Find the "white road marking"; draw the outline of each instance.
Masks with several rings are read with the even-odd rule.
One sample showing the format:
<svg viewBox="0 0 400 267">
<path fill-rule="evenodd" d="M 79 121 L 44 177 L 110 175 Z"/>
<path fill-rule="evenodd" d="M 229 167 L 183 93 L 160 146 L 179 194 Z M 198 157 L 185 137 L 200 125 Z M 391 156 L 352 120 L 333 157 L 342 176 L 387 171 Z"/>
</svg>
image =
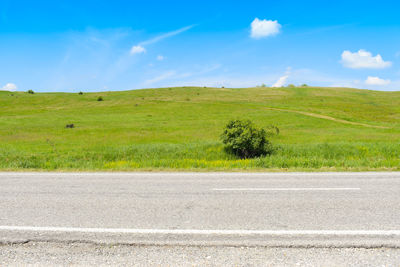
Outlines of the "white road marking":
<svg viewBox="0 0 400 267">
<path fill-rule="evenodd" d="M 49 232 L 98 233 L 134 234 L 164 234 L 187 235 L 255 235 L 278 236 L 400 236 L 400 230 L 210 230 L 188 229 L 146 229 L 102 228 L 86 228 L 64 227 L 43 227 L 21 226 L 0 226 L 0 231 L 15 231 L 38 232 Z"/>
<path fill-rule="evenodd" d="M 358 191 L 362 189 L 360 188 L 214 188 L 211 190 L 216 191 Z"/>
</svg>

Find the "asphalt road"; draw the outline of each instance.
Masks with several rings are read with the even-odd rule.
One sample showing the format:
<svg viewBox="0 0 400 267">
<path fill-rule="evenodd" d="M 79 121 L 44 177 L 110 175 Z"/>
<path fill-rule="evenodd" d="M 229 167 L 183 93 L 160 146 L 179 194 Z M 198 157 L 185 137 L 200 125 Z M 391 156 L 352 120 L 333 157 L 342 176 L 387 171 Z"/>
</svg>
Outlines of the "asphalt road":
<svg viewBox="0 0 400 267">
<path fill-rule="evenodd" d="M 144 246 L 108 245 L 72 243 L 33 243 L 0 247 L 0 266 L 133 266 L 251 266 L 344 266 L 393 266 L 398 267 L 400 262 L 400 254 L 398 249 L 382 248 L 367 249 L 361 248 L 277 248 L 255 247 L 207 247 L 185 246 Z"/>
<path fill-rule="evenodd" d="M 385 247 L 396 248 L 400 246 L 400 173 L 254 173 L 250 174 L 238 173 L 0 173 L 0 240 L 3 244 L 22 243 L 30 241 L 86 242 L 120 244 L 154 245 L 251 246 L 278 247 Z"/>
<path fill-rule="evenodd" d="M 67 265 L 71 265 L 204 266 L 260 265 L 311 266 L 398 266 L 400 262 L 400 173 L 272 173 L 266 174 L 218 173 L 0 173 L 0 265 Z"/>
</svg>

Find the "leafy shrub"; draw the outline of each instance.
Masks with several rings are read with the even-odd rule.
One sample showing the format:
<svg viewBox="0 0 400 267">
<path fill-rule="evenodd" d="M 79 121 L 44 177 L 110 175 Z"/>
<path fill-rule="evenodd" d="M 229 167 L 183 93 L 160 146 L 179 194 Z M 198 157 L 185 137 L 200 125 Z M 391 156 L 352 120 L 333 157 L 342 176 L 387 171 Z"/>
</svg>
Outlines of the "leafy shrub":
<svg viewBox="0 0 400 267">
<path fill-rule="evenodd" d="M 101 96 L 100 95 L 97 99 L 97 101 L 103 101 L 103 97 Z"/>
<path fill-rule="evenodd" d="M 256 127 L 250 120 L 243 121 L 239 120 L 231 120 L 226 126 L 221 136 L 221 140 L 225 145 L 225 150 L 230 153 L 232 153 L 242 158 L 252 158 L 270 154 L 272 153 L 272 147 L 271 143 L 267 139 L 267 131 L 261 128 Z"/>
<path fill-rule="evenodd" d="M 81 91 L 77 94 L 82 95 L 83 95 L 83 92 Z"/>
<path fill-rule="evenodd" d="M 67 123 L 66 128 L 73 128 L 76 126 L 73 124 L 68 124 Z"/>
<path fill-rule="evenodd" d="M 30 94 L 34 94 L 34 91 L 32 90 L 28 90 L 27 93 Z"/>
<path fill-rule="evenodd" d="M 274 136 L 279 135 L 280 131 L 278 127 L 274 125 L 269 125 L 266 129 L 266 135 L 267 137 L 271 137 Z"/>
</svg>

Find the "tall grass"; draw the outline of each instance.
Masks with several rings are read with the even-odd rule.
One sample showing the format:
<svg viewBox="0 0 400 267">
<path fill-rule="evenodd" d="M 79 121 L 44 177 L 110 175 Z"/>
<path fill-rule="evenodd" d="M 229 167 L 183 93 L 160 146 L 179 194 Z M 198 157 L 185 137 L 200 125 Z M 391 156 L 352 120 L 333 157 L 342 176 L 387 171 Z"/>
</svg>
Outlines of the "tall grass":
<svg viewBox="0 0 400 267">
<path fill-rule="evenodd" d="M 254 159 L 239 159 L 224 152 L 223 147 L 218 143 L 193 143 L 191 144 L 141 144 L 116 148 L 112 147 L 99 147 L 94 150 L 84 151 L 72 151 L 60 154 L 56 152 L 28 153 L 22 153 L 10 150 L 0 150 L 0 168 L 7 170 L 30 170 L 34 169 L 51 170 L 172 170 L 180 169 L 197 170 L 267 170 L 322 170 L 369 170 L 374 169 L 379 170 L 400 170 L 400 144 L 374 143 L 376 144 L 359 143 L 316 144 L 308 145 L 277 145 L 273 154 L 268 156 Z"/>
</svg>

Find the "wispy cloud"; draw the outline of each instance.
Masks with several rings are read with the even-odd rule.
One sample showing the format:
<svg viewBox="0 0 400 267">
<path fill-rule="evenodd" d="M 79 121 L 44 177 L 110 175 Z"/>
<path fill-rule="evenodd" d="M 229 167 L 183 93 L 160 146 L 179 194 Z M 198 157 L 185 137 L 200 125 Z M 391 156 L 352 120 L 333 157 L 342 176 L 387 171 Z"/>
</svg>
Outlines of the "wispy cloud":
<svg viewBox="0 0 400 267">
<path fill-rule="evenodd" d="M 60 35 L 65 50 L 59 56 L 59 61 L 57 65 L 52 66 L 51 74 L 43 78 L 39 86 L 49 91 L 58 91 L 63 90 L 70 91 L 83 89 L 89 91 L 103 90 L 104 85 L 116 84 L 118 80 L 116 78 L 126 70 L 136 59 L 128 56 L 130 54 L 125 50 L 126 45 L 129 45 L 129 39 L 136 33 L 128 28 L 120 28 L 100 30 L 91 28 L 88 28 L 84 31 L 76 31 L 70 32 Z M 117 78 L 121 80 L 121 76 Z"/>
<path fill-rule="evenodd" d="M 139 43 L 139 45 L 143 46 L 156 43 L 165 39 L 179 34 L 187 31 L 194 27 L 196 25 L 191 25 L 184 27 L 177 30 L 162 34 L 153 38 Z"/>
<path fill-rule="evenodd" d="M 223 65 L 220 64 L 214 64 L 216 65 L 206 66 L 204 67 L 195 71 L 182 72 L 174 71 L 176 70 L 171 70 L 164 72 L 157 76 L 151 79 L 146 80 L 144 83 L 145 86 L 152 85 L 162 81 L 169 80 L 173 80 L 178 81 L 181 83 L 183 83 L 185 79 L 192 77 L 199 76 L 212 72 L 218 69 Z"/>
<path fill-rule="evenodd" d="M 145 52 L 146 50 L 144 46 L 157 43 L 167 38 L 172 37 L 187 31 L 194 27 L 196 25 L 190 25 L 185 27 L 184 27 L 177 30 L 165 33 L 157 36 L 148 40 L 144 41 L 141 42 L 136 45 L 132 46 L 131 51 L 131 55 Z"/>
<path fill-rule="evenodd" d="M 195 71 L 187 72 L 181 74 L 180 77 L 181 78 L 185 78 L 195 76 L 197 76 L 209 73 L 214 71 L 220 68 L 221 68 L 222 65 L 220 64 L 213 64 L 215 65 L 207 66 L 206 66 L 202 68 Z"/>
<path fill-rule="evenodd" d="M 343 28 L 351 27 L 356 25 L 358 24 L 338 24 L 340 25 L 335 25 L 316 27 L 307 29 L 293 33 L 293 35 L 297 36 L 308 35 L 315 35 L 328 32 L 331 31 L 337 31 L 345 29 Z"/>
<path fill-rule="evenodd" d="M 173 71 L 168 71 L 161 74 L 160 75 L 153 78 L 145 81 L 144 84 L 147 85 L 151 85 L 156 83 L 170 78 L 176 75 L 176 71 L 172 70 Z"/>
</svg>

